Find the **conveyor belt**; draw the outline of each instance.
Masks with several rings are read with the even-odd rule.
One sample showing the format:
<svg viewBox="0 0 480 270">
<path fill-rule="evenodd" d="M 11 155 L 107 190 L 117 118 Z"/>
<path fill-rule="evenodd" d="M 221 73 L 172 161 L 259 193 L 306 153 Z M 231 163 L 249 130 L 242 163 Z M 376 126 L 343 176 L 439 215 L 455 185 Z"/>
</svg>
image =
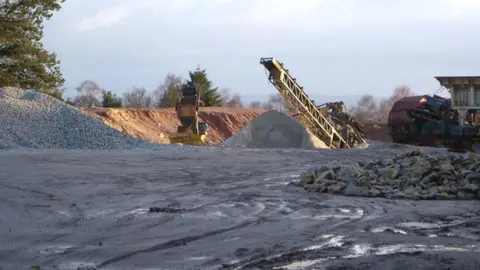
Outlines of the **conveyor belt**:
<svg viewBox="0 0 480 270">
<path fill-rule="evenodd" d="M 300 112 L 301 122 L 306 123 L 314 134 L 315 135 L 326 143 L 331 148 L 349 148 L 354 146 L 348 144 L 347 142 L 334 127 L 334 126 L 326 117 L 321 114 L 320 110 L 316 107 L 314 103 L 303 90 L 303 89 L 283 66 L 283 65 L 273 58 L 261 58 L 260 63 L 269 71 L 269 80 L 277 89 L 284 98 L 287 101 Z"/>
</svg>

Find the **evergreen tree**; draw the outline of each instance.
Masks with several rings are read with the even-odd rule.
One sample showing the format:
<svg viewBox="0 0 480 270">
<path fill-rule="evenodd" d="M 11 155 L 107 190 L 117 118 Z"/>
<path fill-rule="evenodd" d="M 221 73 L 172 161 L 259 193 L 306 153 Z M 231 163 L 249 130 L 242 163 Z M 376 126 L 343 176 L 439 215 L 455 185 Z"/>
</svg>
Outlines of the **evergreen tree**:
<svg viewBox="0 0 480 270">
<path fill-rule="evenodd" d="M 121 108 L 122 106 L 122 101 L 120 97 L 119 97 L 111 91 L 102 90 L 102 96 L 103 98 L 102 103 L 102 107 L 107 108 Z"/>
<path fill-rule="evenodd" d="M 64 84 L 64 80 L 58 65 L 60 63 L 56 59 L 56 55 L 45 50 L 41 41 L 43 37 L 43 22 L 51 18 L 53 12 L 59 10 L 64 0 L 5 0 L 0 2 L 0 87 L 5 86 L 9 86 L 30 89 L 49 94 L 60 99 L 62 95 L 60 88 Z"/>
<path fill-rule="evenodd" d="M 207 75 L 206 70 L 198 68 L 196 70 L 188 72 L 190 78 L 189 83 L 192 83 L 200 88 L 200 98 L 203 102 L 202 106 L 209 107 L 221 107 L 224 105 L 224 101 L 221 96 L 218 90 L 218 87 L 214 88 L 212 86 L 212 82 L 208 79 Z"/>
</svg>

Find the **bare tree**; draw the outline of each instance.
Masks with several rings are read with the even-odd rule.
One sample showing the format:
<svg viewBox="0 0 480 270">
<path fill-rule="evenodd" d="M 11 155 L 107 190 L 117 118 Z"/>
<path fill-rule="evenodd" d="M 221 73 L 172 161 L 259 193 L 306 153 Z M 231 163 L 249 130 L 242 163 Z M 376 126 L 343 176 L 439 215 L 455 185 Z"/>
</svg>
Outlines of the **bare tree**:
<svg viewBox="0 0 480 270">
<path fill-rule="evenodd" d="M 244 106 L 241 96 L 238 94 L 231 94 L 231 90 L 228 88 L 223 88 L 220 92 L 219 94 L 221 99 L 222 100 L 225 107 L 238 108 L 243 108 Z"/>
<path fill-rule="evenodd" d="M 403 97 L 412 96 L 414 95 L 413 91 L 408 86 L 404 85 L 403 85 L 396 88 L 395 89 L 390 99 L 393 100 L 397 101 Z"/>
<path fill-rule="evenodd" d="M 224 105 L 225 104 L 229 101 L 231 96 L 231 92 L 230 89 L 226 88 L 222 88 L 224 89 L 221 89 L 219 93 L 220 97 L 223 101 Z"/>
<path fill-rule="evenodd" d="M 77 95 L 74 97 L 73 102 L 76 106 L 82 107 L 86 107 L 101 106 L 102 102 L 102 89 L 96 82 L 89 80 L 84 80 L 77 88 L 76 86 Z"/>
<path fill-rule="evenodd" d="M 263 108 L 269 110 L 277 110 L 283 112 L 290 112 L 294 109 L 283 97 L 280 93 L 275 93 L 277 94 L 273 94 L 269 95 L 268 100 L 267 102 L 263 104 Z"/>
<path fill-rule="evenodd" d="M 387 121 L 390 110 L 392 109 L 393 103 L 392 103 L 387 99 L 382 99 L 378 106 L 378 111 L 377 115 L 378 121 L 384 122 Z"/>
<path fill-rule="evenodd" d="M 123 102 L 125 107 L 130 108 L 148 108 L 152 107 L 153 103 L 153 98 L 151 94 L 147 92 L 148 91 L 144 88 L 140 88 L 134 87 L 129 91 L 125 92 L 123 95 Z"/>
<path fill-rule="evenodd" d="M 373 120 L 376 117 L 377 113 L 377 104 L 374 96 L 369 94 L 367 95 L 363 95 L 358 102 L 356 107 L 352 108 L 352 113 L 355 118 L 362 122 L 369 121 Z"/>
<path fill-rule="evenodd" d="M 254 101 L 249 104 L 249 108 L 254 109 L 261 109 L 262 107 L 262 103 L 259 101 Z"/>
<path fill-rule="evenodd" d="M 272 103 L 268 101 L 264 101 L 266 102 L 263 102 L 261 107 L 266 110 L 273 110 L 275 109 Z"/>
<path fill-rule="evenodd" d="M 240 95 L 238 94 L 234 94 L 225 104 L 226 107 L 237 108 L 243 108 L 244 106 L 243 102 Z"/>
<path fill-rule="evenodd" d="M 177 99 L 177 89 L 184 83 L 184 79 L 180 76 L 178 76 L 172 73 L 168 73 L 165 77 L 163 83 L 153 92 L 152 97 L 155 103 L 156 107 L 174 107 L 176 103 Z"/>
<path fill-rule="evenodd" d="M 386 121 L 388 117 L 388 114 L 392 108 L 395 103 L 396 102 L 401 99 L 405 97 L 412 96 L 414 95 L 413 91 L 407 86 L 405 85 L 401 85 L 403 86 L 396 87 L 392 94 L 390 98 L 386 99 L 383 99 L 380 103 L 378 107 L 378 120 L 381 121 Z"/>
</svg>

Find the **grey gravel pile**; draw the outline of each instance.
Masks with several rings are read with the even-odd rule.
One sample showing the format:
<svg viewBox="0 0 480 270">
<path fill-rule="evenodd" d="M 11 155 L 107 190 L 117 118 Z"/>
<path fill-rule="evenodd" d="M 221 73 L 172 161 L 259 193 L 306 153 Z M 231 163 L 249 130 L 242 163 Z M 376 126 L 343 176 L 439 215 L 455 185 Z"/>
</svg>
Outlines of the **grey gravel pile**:
<svg viewBox="0 0 480 270">
<path fill-rule="evenodd" d="M 135 148 L 161 148 L 174 147 L 182 149 L 189 148 L 170 145 L 161 146 L 152 144 L 144 140 L 134 138 L 104 124 L 76 108 L 47 95 L 33 91 L 7 87 L 8 88 L 0 88 L 0 149 L 32 148 L 37 149 L 87 149 L 110 150 L 125 150 Z"/>
<path fill-rule="evenodd" d="M 328 148 L 325 143 L 312 134 L 304 126 L 294 119 L 286 114 L 275 110 L 271 110 L 263 113 L 255 119 L 246 124 L 244 127 L 235 134 L 224 141 L 223 144 L 233 146 L 241 146 L 249 148 L 296 148 L 307 149 Z"/>
<path fill-rule="evenodd" d="M 392 158 L 370 162 L 366 164 L 358 164 L 351 166 L 322 167 L 317 169 L 310 169 L 301 173 L 300 178 L 301 185 L 310 191 L 345 195 L 350 196 L 381 197 L 396 199 L 430 200 L 455 199 L 480 199 L 480 157 L 472 152 L 464 155 L 452 154 L 445 154 L 437 156 L 426 154 L 421 150 L 414 150 L 409 152 L 397 155 Z"/>
</svg>

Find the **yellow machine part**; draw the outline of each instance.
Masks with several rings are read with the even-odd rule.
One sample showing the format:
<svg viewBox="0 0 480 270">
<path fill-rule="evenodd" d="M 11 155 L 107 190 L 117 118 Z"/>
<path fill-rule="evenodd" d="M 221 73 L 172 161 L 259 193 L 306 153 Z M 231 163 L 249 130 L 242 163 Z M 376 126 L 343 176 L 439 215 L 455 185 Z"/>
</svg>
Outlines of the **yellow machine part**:
<svg viewBox="0 0 480 270">
<path fill-rule="evenodd" d="M 329 113 L 328 108 L 322 108 L 321 110 L 320 108 L 320 112 L 324 117 L 328 117 Z"/>
<path fill-rule="evenodd" d="M 196 106 L 192 105 L 182 105 L 180 106 L 178 114 L 185 118 L 193 118 L 197 116 Z"/>
<path fill-rule="evenodd" d="M 177 144 L 196 145 L 206 145 L 206 134 L 202 134 L 182 133 L 171 133 L 173 134 L 169 134 L 169 139 L 172 144 Z"/>
</svg>

